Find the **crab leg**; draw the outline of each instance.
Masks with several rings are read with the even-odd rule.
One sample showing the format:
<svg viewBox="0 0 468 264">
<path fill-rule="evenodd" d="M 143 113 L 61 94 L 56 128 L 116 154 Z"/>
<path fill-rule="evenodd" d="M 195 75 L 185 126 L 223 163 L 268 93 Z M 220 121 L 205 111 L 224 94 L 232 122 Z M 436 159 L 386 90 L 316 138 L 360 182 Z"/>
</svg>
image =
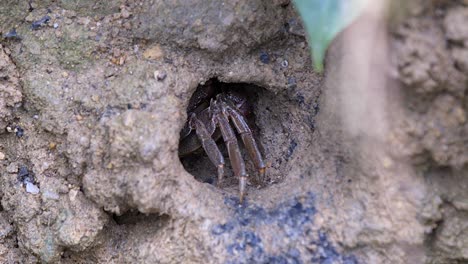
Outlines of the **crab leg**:
<svg viewBox="0 0 468 264">
<path fill-rule="evenodd" d="M 232 128 L 230 127 L 228 118 L 221 113 L 218 112 L 218 114 L 214 115 L 215 122 L 217 123 L 221 131 L 222 136 L 228 150 L 229 158 L 231 162 L 235 176 L 239 178 L 240 202 L 242 203 L 245 192 L 247 175 L 244 162 L 242 158 L 238 143 L 234 132 Z"/>
<path fill-rule="evenodd" d="M 251 131 L 245 120 L 242 115 L 227 105 L 224 109 L 227 114 L 231 119 L 239 134 L 240 134 L 245 147 L 249 155 L 253 161 L 255 166 L 258 170 L 260 175 L 260 181 L 263 182 L 264 180 L 265 169 L 266 167 Z"/>
<path fill-rule="evenodd" d="M 190 125 L 194 128 L 197 135 L 202 144 L 202 146 L 205 151 L 213 164 L 217 166 L 218 170 L 218 185 L 220 184 L 223 178 L 224 172 L 224 163 L 225 165 L 224 159 L 218 147 L 208 131 L 208 130 L 203 122 L 197 118 L 196 114 L 192 114 L 190 118 Z"/>
</svg>

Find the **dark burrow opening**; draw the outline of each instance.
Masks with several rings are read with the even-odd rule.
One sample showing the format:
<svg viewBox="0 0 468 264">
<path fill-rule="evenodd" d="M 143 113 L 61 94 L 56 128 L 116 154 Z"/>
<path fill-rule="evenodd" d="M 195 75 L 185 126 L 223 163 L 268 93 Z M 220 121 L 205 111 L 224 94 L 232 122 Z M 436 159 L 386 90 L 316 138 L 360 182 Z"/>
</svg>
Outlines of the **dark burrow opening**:
<svg viewBox="0 0 468 264">
<path fill-rule="evenodd" d="M 314 90 L 307 92 L 297 89 L 285 89 L 284 91 L 274 92 L 254 84 L 246 83 L 224 83 L 214 78 L 200 84 L 192 96 L 187 111 L 189 119 L 192 112 L 199 112 L 209 107 L 211 101 L 221 94 L 237 93 L 246 99 L 248 108 L 243 106 L 240 110 L 243 114 L 256 142 L 266 166 L 265 178 L 261 179 L 252 159 L 248 154 L 241 138 L 237 132 L 234 124 L 230 120 L 230 126 L 236 132 L 238 144 L 249 176 L 247 192 L 252 193 L 255 189 L 283 182 L 292 171 L 297 171 L 296 175 L 301 174 L 303 170 L 307 170 L 310 166 L 306 165 L 310 149 L 313 149 L 312 134 L 315 129 L 315 116 L 318 97 Z M 187 135 L 188 131 L 185 127 L 181 132 L 179 148 L 179 155 L 184 168 L 200 182 L 216 185 L 217 181 L 217 167 L 211 161 L 193 130 Z M 220 135 L 216 143 L 225 160 L 224 179 L 220 187 L 224 190 L 231 189 L 234 195 L 238 190 L 238 179 L 234 176 L 226 145 Z M 198 145 L 198 150 L 188 151 L 187 145 Z M 193 139 L 197 144 L 190 143 Z"/>
<path fill-rule="evenodd" d="M 261 88 L 252 84 L 234 83 L 223 83 L 214 78 L 200 85 L 191 97 L 187 111 L 188 119 L 194 113 L 199 120 L 210 130 L 210 121 L 213 113 L 210 106 L 211 101 L 220 100 L 226 101 L 236 106 L 238 111 L 243 117 L 251 131 L 251 132 L 264 161 L 264 149 L 259 139 L 260 130 L 255 121 L 255 109 Z M 202 182 L 216 185 L 218 183 L 217 174 L 218 176 L 217 167 L 210 159 L 206 151 L 204 150 L 198 137 L 196 129 L 188 128 L 188 120 L 185 128 L 181 131 L 179 149 L 179 155 L 184 168 L 198 180 Z M 225 163 L 223 180 L 221 187 L 230 186 L 239 182 L 234 176 L 232 165 L 225 142 L 220 132 L 220 128 L 218 126 L 215 131 L 211 136 L 214 140 L 224 159 Z M 241 138 L 232 120 L 230 120 L 229 125 L 235 133 L 242 158 L 245 163 L 247 172 L 250 178 L 249 182 L 257 185 L 261 185 L 263 181 L 259 179 L 257 171 L 251 158 L 248 154 Z M 228 98 L 225 100 L 219 97 Z"/>
</svg>

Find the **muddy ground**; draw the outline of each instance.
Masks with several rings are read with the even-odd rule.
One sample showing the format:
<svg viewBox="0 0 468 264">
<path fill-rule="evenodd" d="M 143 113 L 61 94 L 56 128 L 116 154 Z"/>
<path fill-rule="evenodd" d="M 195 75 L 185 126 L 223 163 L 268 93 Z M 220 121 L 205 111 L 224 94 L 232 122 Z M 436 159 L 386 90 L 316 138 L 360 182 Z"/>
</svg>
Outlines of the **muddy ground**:
<svg viewBox="0 0 468 264">
<path fill-rule="evenodd" d="M 287 0 L 180 1 L 128 0 L 98 1 L 41 0 L 25 1 L 3 0 L 0 4 L 0 195 L 0 263 L 463 263 L 468 261 L 468 122 L 468 3 L 464 1 L 410 1 L 397 19 L 376 7 L 366 12 L 334 41 L 327 54 L 324 74 L 313 71 L 304 31 L 292 4 Z M 251 159 L 240 145 L 249 175 L 246 200 L 240 204 L 238 182 L 233 175 L 230 161 L 226 162 L 226 180 L 216 186 L 216 169 L 202 150 L 180 159 L 178 153 L 181 130 L 186 122 L 188 102 L 196 89 L 211 84 L 217 84 L 218 91 L 235 90 L 247 96 L 250 107 L 248 121 L 267 166 L 265 179 L 259 180 Z M 227 160 L 226 148 L 221 140 L 217 143 Z"/>
</svg>

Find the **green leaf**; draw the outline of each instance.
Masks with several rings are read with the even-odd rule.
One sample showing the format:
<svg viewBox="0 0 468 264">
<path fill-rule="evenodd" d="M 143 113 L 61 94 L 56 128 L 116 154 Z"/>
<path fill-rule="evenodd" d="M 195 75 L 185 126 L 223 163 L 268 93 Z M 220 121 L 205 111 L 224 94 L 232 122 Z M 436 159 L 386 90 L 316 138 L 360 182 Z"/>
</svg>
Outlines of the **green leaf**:
<svg viewBox="0 0 468 264">
<path fill-rule="evenodd" d="M 339 33 L 347 26 L 361 13 L 367 2 L 367 0 L 293 0 L 303 21 L 304 25 L 309 37 L 309 42 L 315 69 L 320 72 L 323 70 L 323 62 L 326 51 L 331 42 L 338 33 Z"/>
</svg>

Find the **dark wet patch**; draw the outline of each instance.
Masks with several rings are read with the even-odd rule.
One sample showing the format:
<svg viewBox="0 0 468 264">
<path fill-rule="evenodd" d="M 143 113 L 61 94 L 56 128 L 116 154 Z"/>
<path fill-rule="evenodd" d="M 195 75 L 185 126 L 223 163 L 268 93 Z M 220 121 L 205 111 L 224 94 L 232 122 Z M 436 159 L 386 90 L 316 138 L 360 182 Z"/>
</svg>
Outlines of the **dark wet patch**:
<svg viewBox="0 0 468 264">
<path fill-rule="evenodd" d="M 357 262 L 354 256 L 345 256 L 339 253 L 328 240 L 325 233 L 313 231 L 313 218 L 316 212 L 314 194 L 308 193 L 303 196 L 294 198 L 288 201 L 280 203 L 274 209 L 266 209 L 260 206 L 245 201 L 241 206 L 237 197 L 229 197 L 225 199 L 225 204 L 232 209 L 233 216 L 227 223 L 216 225 L 211 230 L 212 235 L 216 237 L 222 237 L 228 241 L 226 248 L 227 253 L 230 257 L 227 263 L 321 263 L 341 263 L 352 264 Z M 278 244 L 272 247 L 271 243 L 265 246 L 275 240 Z M 267 248 L 275 248 L 273 252 L 267 252 Z"/>
<path fill-rule="evenodd" d="M 269 54 L 263 51 L 259 53 L 261 54 L 260 55 L 259 58 L 262 63 L 267 64 L 270 62 L 270 58 Z"/>
<path fill-rule="evenodd" d="M 295 99 L 299 104 L 300 105 L 304 105 L 305 102 L 305 98 L 302 94 L 298 93 L 295 98 Z"/>
<path fill-rule="evenodd" d="M 318 240 L 313 242 L 312 244 L 316 249 L 312 252 L 313 256 L 310 260 L 311 263 L 317 263 L 324 264 L 333 263 L 354 264 L 358 264 L 357 258 L 351 255 L 349 256 L 343 256 L 339 254 L 328 239 L 324 232 L 318 231 Z"/>
<path fill-rule="evenodd" d="M 51 17 L 47 15 L 41 18 L 41 19 L 36 21 L 31 24 L 31 27 L 33 30 L 37 30 L 50 21 Z"/>
<path fill-rule="evenodd" d="M 18 138 L 20 138 L 24 136 L 24 129 L 19 126 L 16 126 L 14 130 L 15 134 Z"/>
<path fill-rule="evenodd" d="M 313 106 L 313 114 L 316 115 L 319 113 L 320 109 L 320 107 L 318 103 L 314 103 Z"/>
<path fill-rule="evenodd" d="M 290 160 L 289 159 L 292 155 L 298 144 L 297 143 L 294 139 L 292 140 L 291 140 L 286 156 L 286 160 Z"/>
<path fill-rule="evenodd" d="M 204 182 L 204 183 L 213 184 L 211 185 L 215 184 L 215 179 L 213 178 L 207 178 L 209 179 L 205 179 Z"/>
<path fill-rule="evenodd" d="M 161 214 L 157 213 L 147 214 L 141 213 L 135 210 L 131 210 L 121 215 L 112 214 L 112 219 L 114 220 L 117 225 L 135 225 L 141 223 L 153 223 L 164 224 L 170 220 L 170 217 L 166 214 Z"/>
<path fill-rule="evenodd" d="M 27 182 L 34 183 L 36 182 L 36 180 L 33 172 L 29 171 L 27 167 L 25 166 L 20 166 L 18 170 L 17 179 L 19 182 L 23 183 L 23 184 Z"/>
<path fill-rule="evenodd" d="M 289 89 L 293 89 L 297 88 L 297 81 L 295 77 L 288 77 L 287 82 L 287 86 Z"/>
<path fill-rule="evenodd" d="M 12 29 L 8 32 L 4 34 L 4 38 L 7 39 L 19 39 L 17 40 L 21 39 L 17 32 L 15 28 Z"/>
</svg>

